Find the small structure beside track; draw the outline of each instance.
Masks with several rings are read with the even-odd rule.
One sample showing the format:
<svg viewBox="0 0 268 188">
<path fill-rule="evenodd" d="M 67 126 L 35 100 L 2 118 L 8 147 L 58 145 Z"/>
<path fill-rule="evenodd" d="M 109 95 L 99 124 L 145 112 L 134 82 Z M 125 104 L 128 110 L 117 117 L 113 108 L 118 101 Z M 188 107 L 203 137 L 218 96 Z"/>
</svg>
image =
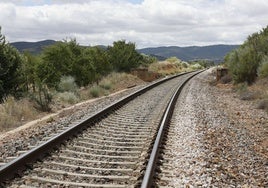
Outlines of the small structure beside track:
<svg viewBox="0 0 268 188">
<path fill-rule="evenodd" d="M 220 79 L 228 74 L 228 68 L 222 67 L 218 68 L 217 69 L 216 80 L 219 81 Z"/>
</svg>

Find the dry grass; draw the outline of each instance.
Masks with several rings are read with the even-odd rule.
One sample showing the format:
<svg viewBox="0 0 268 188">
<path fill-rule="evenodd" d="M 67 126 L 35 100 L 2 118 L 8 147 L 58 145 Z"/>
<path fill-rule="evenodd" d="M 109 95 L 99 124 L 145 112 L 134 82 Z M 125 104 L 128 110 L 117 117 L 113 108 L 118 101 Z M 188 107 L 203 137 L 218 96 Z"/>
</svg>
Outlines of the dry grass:
<svg viewBox="0 0 268 188">
<path fill-rule="evenodd" d="M 167 75 L 169 75 L 179 73 L 185 71 L 185 70 L 184 66 L 180 63 L 167 61 L 161 61 L 163 62 L 159 62 L 151 64 L 150 65 L 148 69 L 148 70 L 153 72 L 158 73 L 164 76 Z"/>
<path fill-rule="evenodd" d="M 262 78 L 257 80 L 256 83 L 250 86 L 249 85 L 249 90 L 252 91 L 253 91 L 258 94 L 256 104 L 257 102 L 257 108 L 266 110 L 268 113 L 268 77 L 264 78 Z"/>
<path fill-rule="evenodd" d="M 160 74 L 164 76 L 169 75 L 176 74 L 178 73 L 191 71 L 200 69 L 204 68 L 199 64 L 189 64 L 178 59 L 172 58 L 170 58 L 165 61 L 158 62 L 151 64 L 150 65 L 148 69 L 150 71 Z"/>
<path fill-rule="evenodd" d="M 257 105 L 257 109 L 261 109 L 266 110 L 267 114 L 268 112 L 268 97 L 265 99 L 263 99 L 259 101 Z"/>
<path fill-rule="evenodd" d="M 33 107 L 33 103 L 28 100 L 29 99 L 24 99 L 17 101 L 12 97 L 8 97 L 6 101 L 2 104 L 0 104 L 0 130 L 8 130 L 23 124 L 24 123 L 35 118 L 38 113 L 37 110 Z"/>
<path fill-rule="evenodd" d="M 99 97 L 108 95 L 111 93 L 137 85 L 145 83 L 144 82 L 135 76 L 125 73 L 116 73 L 114 72 L 101 79 L 98 85 L 96 84 L 86 87 L 85 89 L 81 90 L 80 95 L 83 100 L 87 100 L 87 99 Z"/>
<path fill-rule="evenodd" d="M 110 91 L 109 93 L 109 89 L 107 89 L 107 90 L 99 85 L 94 85 L 89 88 L 90 98 L 95 98 L 103 96 L 109 95 Z"/>
<path fill-rule="evenodd" d="M 256 82 L 251 85 L 245 84 L 247 83 L 242 83 L 234 85 L 233 84 L 228 74 L 227 76 L 222 78 L 218 83 L 216 79 L 211 80 L 210 85 L 216 86 L 220 88 L 232 88 L 232 90 L 238 94 L 240 99 L 243 100 L 249 100 L 253 102 L 253 108 L 263 109 L 267 111 L 268 113 L 268 77 L 264 78 L 258 78 Z M 213 77 L 216 77 L 216 69 L 213 69 L 212 73 L 211 73 Z"/>
<path fill-rule="evenodd" d="M 233 87 L 235 92 L 236 91 L 239 94 L 239 98 L 242 100 L 249 100 L 253 102 L 254 104 L 254 108 L 266 110 L 268 113 L 268 78 L 259 78 L 256 82 L 251 85 L 249 85 L 245 83 L 238 84 Z"/>
<path fill-rule="evenodd" d="M 100 81 L 98 85 L 96 84 L 77 90 L 73 91 L 65 91 L 68 89 L 64 89 L 64 92 L 58 92 L 54 91 L 53 98 L 53 103 L 51 106 L 53 111 L 57 111 L 74 104 L 79 102 L 97 97 L 108 95 L 108 94 L 137 85 L 143 84 L 144 82 L 135 76 L 129 74 L 123 73 L 112 73 Z M 4 132 L 15 128 L 29 121 L 34 120 L 41 117 L 44 113 L 39 111 L 34 108 L 34 103 L 27 98 L 17 101 L 13 97 L 9 97 L 4 104 L 0 104 L 0 132 Z"/>
<path fill-rule="evenodd" d="M 114 72 L 101 79 L 98 85 L 96 84 L 91 85 L 80 90 L 80 96 L 82 100 L 85 100 L 98 97 L 105 96 L 111 93 L 119 91 L 136 85 L 143 84 L 144 82 L 135 76 L 125 73 L 116 73 Z"/>
<path fill-rule="evenodd" d="M 249 86 L 248 85 L 248 90 L 251 92 L 256 93 L 258 94 L 257 99 L 266 99 L 268 96 L 268 78 L 262 78 L 260 79 L 259 79 L 253 84 Z"/>
<path fill-rule="evenodd" d="M 131 87 L 135 85 L 143 84 L 144 82 L 137 77 L 133 75 L 125 73 L 114 73 L 116 72 L 112 73 L 103 78 L 100 82 L 99 85 L 104 88 L 109 88 L 110 91 L 113 92 L 117 91 Z"/>
<path fill-rule="evenodd" d="M 59 100 L 61 104 L 62 103 L 65 104 L 65 103 L 70 104 L 74 104 L 80 101 L 80 99 L 74 92 L 66 91 L 65 92 L 57 93 L 54 100 Z"/>
</svg>

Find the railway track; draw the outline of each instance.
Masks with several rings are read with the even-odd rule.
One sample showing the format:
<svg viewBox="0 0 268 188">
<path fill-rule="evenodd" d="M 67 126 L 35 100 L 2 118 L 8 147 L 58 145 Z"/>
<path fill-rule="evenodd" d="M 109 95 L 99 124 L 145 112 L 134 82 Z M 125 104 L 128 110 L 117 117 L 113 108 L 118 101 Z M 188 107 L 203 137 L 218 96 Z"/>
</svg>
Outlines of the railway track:
<svg viewBox="0 0 268 188">
<path fill-rule="evenodd" d="M 174 94 L 175 91 L 179 93 L 184 83 L 196 74 L 196 72 L 181 75 L 157 84 L 157 88 L 151 85 L 144 91 L 139 91 L 132 95 L 125 98 L 118 103 L 111 105 L 105 109 L 80 122 L 76 122 L 71 126 L 58 135 L 40 143 L 30 151 L 22 152 L 22 155 L 0 168 L 0 180 L 2 186 L 11 187 L 141 187 L 150 187 L 153 183 L 153 173 L 158 158 L 156 157 L 148 162 L 149 157 L 153 156 L 153 152 L 159 153 L 154 148 L 161 143 L 162 133 L 158 133 L 168 122 L 178 94 Z M 170 112 L 165 113 L 167 108 L 170 108 Z M 158 143 L 154 145 L 156 139 Z M 170 102 L 171 98 L 175 101 Z M 147 161 L 148 165 L 146 170 Z"/>
</svg>

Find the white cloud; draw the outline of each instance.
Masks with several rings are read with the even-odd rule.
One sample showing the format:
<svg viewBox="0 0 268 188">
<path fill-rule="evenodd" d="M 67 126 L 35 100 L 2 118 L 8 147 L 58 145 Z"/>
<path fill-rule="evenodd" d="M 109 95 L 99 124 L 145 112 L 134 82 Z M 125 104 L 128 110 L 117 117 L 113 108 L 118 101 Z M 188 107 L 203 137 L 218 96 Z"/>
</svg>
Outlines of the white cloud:
<svg viewBox="0 0 268 188">
<path fill-rule="evenodd" d="M 205 45 L 222 43 L 229 44 L 233 44 L 242 43 L 251 33 L 256 32 L 267 25 L 268 10 L 268 1 L 264 0 L 254 1 L 247 0 L 243 1 L 237 0 L 194 0 L 190 1 L 186 0 L 145 0 L 140 3 L 132 3 L 126 0 L 79 0 L 73 1 L 53 0 L 55 1 L 42 0 L 38 1 L 28 0 L 17 1 L 13 0 L 2 0 L 0 3 L 1 14 L 0 15 L 0 23 L 2 27 L 2 32 L 6 37 L 8 41 L 35 41 L 45 39 L 61 40 L 70 37 L 75 37 L 80 44 L 90 45 L 101 44 L 108 45 L 117 40 L 125 39 L 136 43 L 138 47 L 167 45 L 189 46 L 187 45 Z"/>
</svg>

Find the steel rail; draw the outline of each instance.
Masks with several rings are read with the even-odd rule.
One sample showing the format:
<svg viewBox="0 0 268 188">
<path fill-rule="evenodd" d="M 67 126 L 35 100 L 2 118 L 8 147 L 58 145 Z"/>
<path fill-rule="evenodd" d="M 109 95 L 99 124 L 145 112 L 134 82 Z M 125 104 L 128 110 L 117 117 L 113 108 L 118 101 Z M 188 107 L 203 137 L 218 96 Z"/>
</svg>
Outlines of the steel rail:
<svg viewBox="0 0 268 188">
<path fill-rule="evenodd" d="M 99 120 L 116 109 L 120 108 L 122 106 L 132 100 L 138 96 L 155 87 L 167 81 L 185 74 L 192 73 L 190 72 L 186 72 L 177 75 L 162 79 L 143 88 L 142 88 L 135 92 L 115 102 L 103 109 L 98 111 L 86 119 L 81 121 L 82 122 L 75 123 L 71 127 L 52 138 L 40 145 L 19 156 L 19 157 L 11 161 L 5 165 L 0 168 L 0 183 L 3 183 L 17 176 L 20 176 L 25 169 L 33 163 L 43 158 L 49 154 L 53 150 L 57 148 L 67 140 L 71 138 L 76 135 L 84 129 L 86 129 L 91 123 Z"/>
<path fill-rule="evenodd" d="M 204 71 L 204 70 L 200 71 L 199 71 L 191 76 L 185 80 L 185 82 L 178 86 L 169 103 L 167 106 L 163 115 L 160 122 L 158 131 L 153 147 L 145 172 L 144 176 L 142 181 L 141 188 L 147 188 L 154 187 L 153 183 L 153 177 L 155 173 L 154 174 L 157 165 L 156 165 L 158 158 L 160 145 L 161 145 L 165 129 L 168 125 L 172 116 L 175 105 L 180 94 L 183 88 L 189 80 L 195 76 L 196 75 Z"/>
</svg>

